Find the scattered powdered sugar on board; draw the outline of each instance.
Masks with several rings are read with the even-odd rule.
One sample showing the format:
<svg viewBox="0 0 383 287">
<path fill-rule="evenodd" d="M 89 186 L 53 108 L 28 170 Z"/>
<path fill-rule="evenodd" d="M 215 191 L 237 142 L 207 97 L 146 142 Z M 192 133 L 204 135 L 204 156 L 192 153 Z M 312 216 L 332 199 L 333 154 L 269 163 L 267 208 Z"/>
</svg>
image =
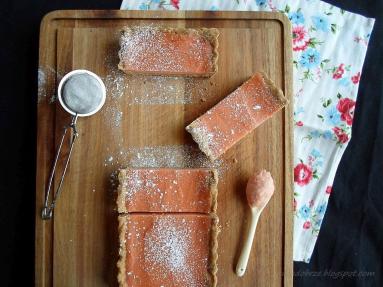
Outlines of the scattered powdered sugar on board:
<svg viewBox="0 0 383 287">
<path fill-rule="evenodd" d="M 43 68 L 39 67 L 38 70 L 38 96 L 44 97 L 46 96 L 45 91 L 45 86 L 47 82 L 47 77 L 45 71 L 44 72 Z"/>
<path fill-rule="evenodd" d="M 212 85 L 208 82 L 210 80 L 194 78 L 170 77 L 153 76 L 131 75 L 126 75 L 126 80 L 125 95 L 127 96 L 129 105 L 139 104 L 146 105 L 157 105 L 180 104 L 190 104 L 198 102 L 203 98 L 208 98 L 208 87 Z"/>
<path fill-rule="evenodd" d="M 119 63 L 118 53 L 119 47 L 117 42 L 109 47 L 104 63 L 106 70 L 106 76 L 102 78 L 105 84 L 107 94 L 105 107 L 101 111 L 104 116 L 105 123 L 117 134 L 121 128 L 121 123 L 128 107 L 134 105 L 159 105 L 188 104 L 197 103 L 201 101 L 205 101 L 208 96 L 208 91 L 214 84 L 211 80 L 203 78 L 195 78 L 156 76 L 132 75 L 128 75 L 118 69 L 118 61 Z M 43 74 L 40 79 L 44 80 Z M 116 34 L 116 39 L 120 35 Z"/>
<path fill-rule="evenodd" d="M 105 66 L 107 71 L 107 75 L 103 79 L 106 89 L 106 100 L 105 107 L 102 111 L 106 125 L 114 131 L 118 131 L 120 129 L 124 114 L 122 107 L 124 102 L 124 98 L 123 100 L 126 84 L 126 79 L 124 74 L 120 71 L 117 68 L 118 61 L 117 54 L 111 53 L 105 60 Z M 114 45 L 112 50 L 118 50 Z"/>
<path fill-rule="evenodd" d="M 118 69 L 118 59 L 114 56 L 110 55 L 105 58 L 105 65 L 107 69 L 107 74 L 104 78 L 108 96 L 115 101 L 125 96 L 124 103 L 128 105 L 157 105 L 180 104 L 191 104 L 207 98 L 208 88 L 215 84 L 208 79 L 203 79 L 195 78 L 156 76 L 132 75 L 128 75 Z"/>
<path fill-rule="evenodd" d="M 118 169 L 129 167 L 132 168 L 213 168 L 218 170 L 218 174 L 220 178 L 225 179 L 224 175 L 231 165 L 236 163 L 232 161 L 228 162 L 222 159 L 218 159 L 213 162 L 210 161 L 197 147 L 189 145 L 168 145 L 164 146 L 157 146 L 139 147 L 121 148 L 117 153 L 108 153 L 104 161 L 104 167 L 112 167 L 116 170 L 111 174 L 110 181 L 112 190 L 115 191 L 118 185 Z"/>
<path fill-rule="evenodd" d="M 121 126 L 121 122 L 123 118 L 124 113 L 120 110 L 118 106 L 113 104 L 109 104 L 106 108 L 105 106 L 104 113 L 103 111 L 104 118 L 109 128 L 118 128 Z"/>
<path fill-rule="evenodd" d="M 55 84 L 57 81 L 57 86 L 62 77 L 63 77 L 63 73 L 55 70 L 54 68 L 47 66 L 40 66 L 38 69 L 38 103 L 41 103 L 44 99 L 48 99 L 49 103 L 51 103 L 55 102 L 57 96 L 56 95 L 56 89 Z"/>
<path fill-rule="evenodd" d="M 158 168 L 162 167 L 175 168 L 216 168 L 224 170 L 224 162 L 222 159 L 218 159 L 212 162 L 196 147 L 189 145 L 167 145 L 165 146 L 132 147 L 130 148 L 122 149 L 117 153 L 113 155 L 108 155 L 104 162 L 104 167 L 109 165 L 116 166 L 126 165 L 135 168 Z"/>
<path fill-rule="evenodd" d="M 122 97 L 124 94 L 126 86 L 126 78 L 124 74 L 116 68 L 115 68 L 108 66 L 108 73 L 106 77 L 104 79 L 105 85 L 109 96 L 114 99 L 118 99 Z"/>
<path fill-rule="evenodd" d="M 184 104 L 192 103 L 188 94 L 185 94 L 185 78 L 175 77 L 148 76 L 136 75 L 127 75 L 126 95 L 128 98 L 128 102 L 130 105 L 135 104 L 151 105 Z"/>
</svg>

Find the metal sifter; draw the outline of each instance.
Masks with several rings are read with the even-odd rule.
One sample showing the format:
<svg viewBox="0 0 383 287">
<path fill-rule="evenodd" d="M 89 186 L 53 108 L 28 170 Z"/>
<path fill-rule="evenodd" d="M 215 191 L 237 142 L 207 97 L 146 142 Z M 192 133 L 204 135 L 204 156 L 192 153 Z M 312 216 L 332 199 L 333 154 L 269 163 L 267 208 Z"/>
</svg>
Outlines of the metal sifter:
<svg viewBox="0 0 383 287">
<path fill-rule="evenodd" d="M 106 88 L 101 78 L 94 73 L 87 70 L 74 70 L 63 77 L 58 86 L 58 97 L 60 104 L 66 112 L 72 115 L 70 124 L 64 127 L 63 134 L 58 147 L 50 175 L 44 205 L 42 211 L 42 219 L 51 219 L 56 202 L 60 194 L 65 175 L 76 139 L 78 135 L 76 125 L 78 117 L 84 117 L 93 115 L 101 109 L 105 102 L 106 96 Z M 70 143 L 69 152 L 65 160 L 64 168 L 61 175 L 58 186 L 55 192 L 50 203 L 49 201 L 54 175 L 55 177 L 57 163 L 60 156 L 60 154 L 68 129 L 72 129 L 73 133 Z"/>
</svg>

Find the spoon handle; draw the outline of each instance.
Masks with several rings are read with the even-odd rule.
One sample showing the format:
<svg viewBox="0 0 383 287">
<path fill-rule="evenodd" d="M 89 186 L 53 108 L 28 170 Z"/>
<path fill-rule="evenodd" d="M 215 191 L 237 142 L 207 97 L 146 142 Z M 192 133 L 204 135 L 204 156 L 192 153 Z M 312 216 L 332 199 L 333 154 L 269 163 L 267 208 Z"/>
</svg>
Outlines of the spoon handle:
<svg viewBox="0 0 383 287">
<path fill-rule="evenodd" d="M 250 254 L 253 241 L 256 229 L 257 224 L 262 210 L 255 207 L 254 206 L 251 210 L 252 212 L 250 227 L 241 252 L 236 268 L 236 275 L 240 277 L 242 277 L 244 274 L 246 270 L 248 261 Z"/>
</svg>

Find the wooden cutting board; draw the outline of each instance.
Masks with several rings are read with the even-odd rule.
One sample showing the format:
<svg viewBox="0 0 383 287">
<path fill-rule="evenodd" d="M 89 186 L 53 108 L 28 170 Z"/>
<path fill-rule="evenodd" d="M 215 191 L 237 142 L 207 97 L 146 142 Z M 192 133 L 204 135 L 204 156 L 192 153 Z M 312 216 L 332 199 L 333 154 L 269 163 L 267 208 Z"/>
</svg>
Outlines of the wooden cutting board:
<svg viewBox="0 0 383 287">
<path fill-rule="evenodd" d="M 117 11 L 54 11 L 42 20 L 40 35 L 38 110 L 36 206 L 36 259 L 35 263 L 36 286 L 116 286 L 118 247 L 115 174 L 119 168 L 130 166 L 152 166 L 193 167 L 215 165 L 220 171 L 218 210 L 221 227 L 219 239 L 218 286 L 226 287 L 243 286 L 293 286 L 292 240 L 292 104 L 278 113 L 225 154 L 223 158 L 213 164 L 206 162 L 189 135 L 183 130 L 185 126 L 231 92 L 256 71 L 265 71 L 292 102 L 292 80 L 291 29 L 288 19 L 280 13 L 246 12 L 183 12 Z M 178 27 L 215 27 L 219 29 L 219 72 L 209 79 L 157 78 L 142 78 L 123 75 L 116 69 L 119 31 L 123 26 L 144 24 Z M 80 68 L 91 70 L 102 77 L 108 89 L 106 103 L 102 110 L 94 116 L 78 119 L 79 134 L 61 194 L 52 221 L 43 221 L 40 216 L 51 166 L 63 126 L 71 119 L 54 99 L 58 82 L 65 73 Z M 260 219 L 247 272 L 243 278 L 237 278 L 234 272 L 249 214 L 244 192 L 247 178 L 255 171 L 263 168 L 271 170 L 276 183 L 276 192 Z M 64 152 L 68 153 L 68 140 L 64 144 Z M 62 159 L 57 167 L 63 169 Z M 57 187 L 58 175 L 53 182 Z"/>
</svg>

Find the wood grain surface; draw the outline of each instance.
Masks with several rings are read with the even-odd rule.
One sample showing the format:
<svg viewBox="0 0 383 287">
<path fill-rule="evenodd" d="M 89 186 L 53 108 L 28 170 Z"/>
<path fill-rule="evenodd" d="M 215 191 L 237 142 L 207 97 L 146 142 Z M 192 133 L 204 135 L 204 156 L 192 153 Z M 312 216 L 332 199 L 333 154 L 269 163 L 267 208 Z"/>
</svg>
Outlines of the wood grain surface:
<svg viewBox="0 0 383 287">
<path fill-rule="evenodd" d="M 291 30 L 288 18 L 278 13 L 246 12 L 171 12 L 107 11 L 56 11 L 46 15 L 41 24 L 40 41 L 37 153 L 36 202 L 36 243 L 35 286 L 116 286 L 118 247 L 116 199 L 114 175 L 118 168 L 131 166 L 136 155 L 130 151 L 167 146 L 180 147 L 196 147 L 184 127 L 232 91 L 257 71 L 264 71 L 284 92 L 291 104 L 261 126 L 225 154 L 221 161 L 218 201 L 218 212 L 221 228 L 219 237 L 218 286 L 226 287 L 245 286 L 292 286 L 293 272 L 292 249 L 292 85 Z M 40 217 L 48 178 L 56 147 L 64 125 L 71 119 L 52 98 L 56 93 L 56 87 L 61 76 L 74 69 L 87 69 L 96 73 L 106 81 L 122 76 L 116 72 L 119 30 L 124 26 L 145 24 L 178 27 L 214 27 L 219 29 L 219 72 L 210 79 L 194 80 L 181 78 L 161 80 L 162 85 L 169 84 L 182 94 L 183 100 L 173 104 L 157 104 L 134 101 L 150 93 L 157 92 L 158 86 L 147 83 L 145 79 L 125 78 L 123 83 L 129 87 L 120 98 L 108 90 L 106 103 L 102 110 L 94 116 L 78 119 L 79 138 L 76 143 L 61 195 L 52 220 L 44 221 Z M 264 168 L 270 170 L 276 182 L 276 192 L 260 219 L 247 272 L 243 278 L 237 278 L 234 272 L 249 216 L 244 192 L 247 178 L 255 171 Z M 115 112 L 121 113 L 118 122 L 114 122 Z M 68 153 L 68 141 L 64 147 Z M 59 169 L 64 165 L 60 160 Z"/>
</svg>

